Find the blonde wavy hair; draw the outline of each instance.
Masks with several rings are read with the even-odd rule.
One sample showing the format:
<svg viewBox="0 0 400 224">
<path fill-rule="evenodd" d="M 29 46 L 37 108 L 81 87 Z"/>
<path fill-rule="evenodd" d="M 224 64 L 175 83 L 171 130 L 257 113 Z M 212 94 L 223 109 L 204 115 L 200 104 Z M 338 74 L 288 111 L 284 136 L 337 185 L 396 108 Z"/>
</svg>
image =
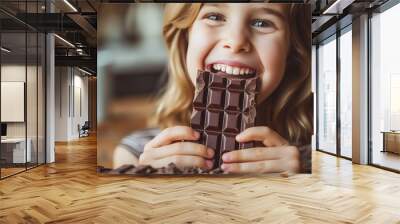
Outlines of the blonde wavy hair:
<svg viewBox="0 0 400 224">
<path fill-rule="evenodd" d="M 276 90 L 263 102 L 258 105 L 256 125 L 266 125 L 276 131 L 292 143 L 301 144 L 310 144 L 313 126 L 313 101 L 311 89 L 311 29 L 310 31 L 311 18 L 309 6 L 305 4 L 285 4 L 289 27 L 290 35 L 290 47 L 288 55 L 284 77 Z M 189 29 L 195 20 L 201 8 L 201 3 L 176 3 L 174 4 L 166 4 L 164 17 L 163 32 L 164 37 L 169 54 L 168 68 L 169 76 L 167 83 L 161 94 L 155 116 L 157 124 L 162 128 L 169 127 L 175 125 L 189 125 L 192 111 L 192 101 L 194 96 L 195 88 L 192 83 L 186 68 L 186 56 L 188 44 L 188 33 Z"/>
</svg>

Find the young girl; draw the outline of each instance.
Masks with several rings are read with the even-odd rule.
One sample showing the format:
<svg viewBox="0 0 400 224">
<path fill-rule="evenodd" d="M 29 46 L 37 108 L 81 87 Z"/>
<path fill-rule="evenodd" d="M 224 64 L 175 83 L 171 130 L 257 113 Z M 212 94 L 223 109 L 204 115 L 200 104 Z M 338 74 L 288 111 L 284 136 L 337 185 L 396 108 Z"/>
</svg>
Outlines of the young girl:
<svg viewBox="0 0 400 224">
<path fill-rule="evenodd" d="M 260 93 L 257 100 L 257 114 L 255 127 L 248 128 L 235 137 L 237 142 L 257 141 L 262 143 L 262 147 L 251 148 L 225 153 L 222 158 L 223 162 L 221 168 L 227 173 L 291 173 L 311 171 L 311 154 L 310 147 L 312 131 L 312 101 L 310 67 L 311 44 L 310 31 L 310 12 L 308 6 L 303 4 L 231 3 L 182 3 L 182 4 L 166 4 L 163 32 L 169 54 L 169 81 L 160 99 L 156 114 L 157 122 L 161 129 L 151 129 L 138 132 L 125 138 L 114 152 L 114 168 L 124 164 L 149 165 L 157 168 L 166 166 L 173 161 L 178 167 L 192 167 L 211 168 L 213 163 L 214 150 L 203 145 L 187 141 L 199 139 L 199 134 L 189 127 L 192 109 L 191 105 L 194 96 L 197 71 L 204 70 L 210 66 L 231 75 L 238 75 L 248 72 L 255 72 L 261 79 Z"/>
</svg>

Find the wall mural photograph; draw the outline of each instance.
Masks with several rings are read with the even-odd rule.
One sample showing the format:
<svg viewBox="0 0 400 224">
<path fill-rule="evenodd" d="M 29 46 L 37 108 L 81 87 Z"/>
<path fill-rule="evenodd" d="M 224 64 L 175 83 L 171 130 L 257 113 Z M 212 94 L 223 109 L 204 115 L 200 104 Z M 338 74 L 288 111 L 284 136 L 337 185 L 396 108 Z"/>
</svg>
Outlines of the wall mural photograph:
<svg viewBox="0 0 400 224">
<path fill-rule="evenodd" d="M 311 15 L 308 4 L 247 3 L 238 4 L 230 3 L 173 3 L 169 4 L 103 4 L 99 12 L 99 18 L 98 83 L 101 94 L 97 97 L 103 106 L 99 108 L 98 155 L 98 164 L 100 173 L 121 174 L 226 174 L 311 173 L 311 136 L 313 132 L 313 99 L 311 89 Z"/>
</svg>

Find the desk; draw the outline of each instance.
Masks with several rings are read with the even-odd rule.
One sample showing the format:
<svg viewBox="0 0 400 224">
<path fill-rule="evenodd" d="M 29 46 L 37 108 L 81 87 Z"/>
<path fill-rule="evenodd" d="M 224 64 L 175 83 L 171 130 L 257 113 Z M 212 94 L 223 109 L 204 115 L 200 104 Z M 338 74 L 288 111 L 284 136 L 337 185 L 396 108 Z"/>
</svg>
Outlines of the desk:
<svg viewBox="0 0 400 224">
<path fill-rule="evenodd" d="M 30 138 L 26 138 L 28 143 L 26 149 L 26 153 L 25 150 L 25 138 L 8 138 L 4 139 L 1 139 L 1 155 L 2 159 L 4 159 L 6 163 L 20 163 L 31 162 L 31 156 L 32 158 L 31 149 L 32 142 Z M 27 161 L 25 161 L 26 159 L 27 157 Z"/>
<path fill-rule="evenodd" d="M 400 133 L 399 131 L 395 132 L 389 131 L 385 131 L 380 133 L 383 133 L 383 151 L 381 152 L 390 152 L 398 154 L 400 154 Z"/>
</svg>

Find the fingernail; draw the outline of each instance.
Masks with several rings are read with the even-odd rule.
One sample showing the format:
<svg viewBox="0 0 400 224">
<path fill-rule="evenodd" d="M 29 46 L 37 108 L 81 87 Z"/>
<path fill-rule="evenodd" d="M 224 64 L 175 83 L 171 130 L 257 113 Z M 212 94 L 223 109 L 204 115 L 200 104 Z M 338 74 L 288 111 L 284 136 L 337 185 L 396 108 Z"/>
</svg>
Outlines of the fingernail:
<svg viewBox="0 0 400 224">
<path fill-rule="evenodd" d="M 238 141 L 241 137 L 241 134 L 237 134 L 239 135 L 236 135 L 235 139 Z"/>
<path fill-rule="evenodd" d="M 221 167 L 221 169 L 226 170 L 228 169 L 228 165 L 226 164 L 222 164 Z"/>
<path fill-rule="evenodd" d="M 228 161 L 229 159 L 229 155 L 225 153 L 224 155 L 223 153 L 222 160 L 224 161 Z"/>
<path fill-rule="evenodd" d="M 209 160 L 206 160 L 206 163 L 207 167 L 211 169 L 213 166 L 213 161 Z"/>
<path fill-rule="evenodd" d="M 207 151 L 208 157 L 212 158 L 214 155 L 214 150 L 210 148 L 208 148 Z"/>
</svg>

